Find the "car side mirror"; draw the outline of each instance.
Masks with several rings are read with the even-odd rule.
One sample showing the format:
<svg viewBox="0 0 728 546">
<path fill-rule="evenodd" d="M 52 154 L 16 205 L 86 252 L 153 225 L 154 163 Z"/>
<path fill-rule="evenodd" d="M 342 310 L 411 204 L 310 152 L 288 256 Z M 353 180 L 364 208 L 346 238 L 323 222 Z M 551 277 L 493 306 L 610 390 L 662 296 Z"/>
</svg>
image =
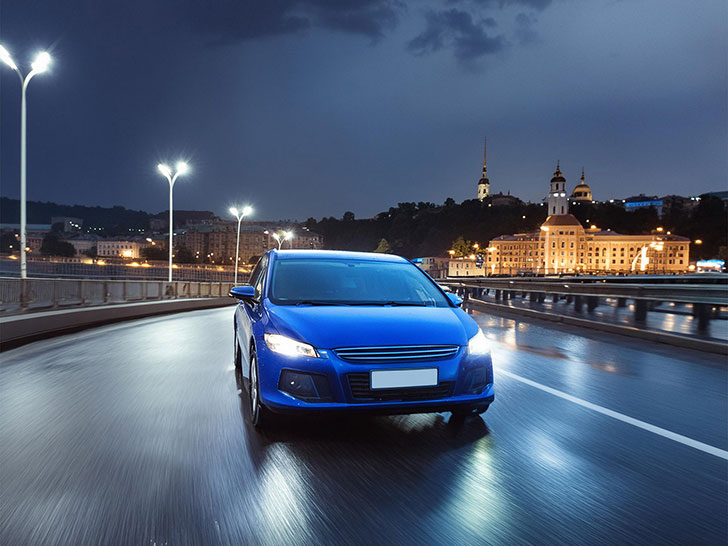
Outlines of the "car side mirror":
<svg viewBox="0 0 728 546">
<path fill-rule="evenodd" d="M 235 286 L 229 291 L 229 296 L 235 298 L 239 300 L 245 301 L 253 303 L 257 303 L 255 296 L 255 287 L 248 285 L 243 285 L 239 286 Z"/>
<path fill-rule="evenodd" d="M 451 292 L 446 292 L 446 295 L 449 299 L 456 307 L 460 307 L 463 303 L 463 299 L 457 295 Z"/>
</svg>

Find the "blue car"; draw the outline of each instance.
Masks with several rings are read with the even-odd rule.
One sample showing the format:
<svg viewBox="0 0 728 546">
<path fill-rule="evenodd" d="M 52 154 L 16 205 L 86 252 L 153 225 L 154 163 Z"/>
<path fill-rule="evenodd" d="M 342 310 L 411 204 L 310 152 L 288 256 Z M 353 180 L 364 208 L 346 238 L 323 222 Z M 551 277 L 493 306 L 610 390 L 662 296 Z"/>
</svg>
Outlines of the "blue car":
<svg viewBox="0 0 728 546">
<path fill-rule="evenodd" d="M 262 257 L 251 274 L 249 285 L 235 286 L 229 294 L 239 300 L 234 319 L 236 376 L 247 387 L 252 424 L 262 428 L 273 413 L 362 412 L 393 414 L 449 411 L 458 416 L 483 413 L 494 399 L 492 365 L 489 342 L 475 322 L 460 308 L 461 298 L 445 291 L 418 267 L 403 258 L 392 255 L 343 251 L 271 250 Z"/>
</svg>

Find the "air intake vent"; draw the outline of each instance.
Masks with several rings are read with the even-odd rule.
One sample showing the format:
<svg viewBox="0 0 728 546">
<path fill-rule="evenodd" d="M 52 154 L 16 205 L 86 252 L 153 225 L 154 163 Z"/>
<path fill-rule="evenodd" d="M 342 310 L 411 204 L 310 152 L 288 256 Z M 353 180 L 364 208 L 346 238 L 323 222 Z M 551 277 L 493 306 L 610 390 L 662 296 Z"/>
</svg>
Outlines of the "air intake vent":
<svg viewBox="0 0 728 546">
<path fill-rule="evenodd" d="M 343 360 L 353 362 L 378 362 L 385 361 L 390 362 L 405 361 L 409 362 L 416 361 L 451 358 L 457 354 L 460 348 L 458 345 L 433 345 L 429 346 L 401 346 L 371 347 L 339 348 L 334 350 L 335 354 Z"/>
<path fill-rule="evenodd" d="M 449 397 L 451 390 L 452 382 L 441 382 L 437 386 L 429 387 L 382 389 L 371 390 L 369 381 L 370 381 L 368 372 L 347 373 L 350 388 L 353 398 L 357 400 L 398 401 L 419 401 L 434 400 Z"/>
</svg>

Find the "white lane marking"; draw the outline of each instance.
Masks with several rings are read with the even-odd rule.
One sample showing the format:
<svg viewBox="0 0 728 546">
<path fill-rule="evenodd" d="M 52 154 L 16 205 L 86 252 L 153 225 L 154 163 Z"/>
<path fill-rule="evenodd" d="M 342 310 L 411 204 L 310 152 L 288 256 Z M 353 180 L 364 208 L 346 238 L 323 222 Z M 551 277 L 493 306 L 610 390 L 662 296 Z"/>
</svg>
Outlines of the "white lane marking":
<svg viewBox="0 0 728 546">
<path fill-rule="evenodd" d="M 648 423 L 639 420 L 617 412 L 597 405 L 563 392 L 525 378 L 502 369 L 498 369 L 495 374 L 502 374 L 536 388 L 602 414 L 632 425 L 642 429 L 712 455 L 728 460 L 728 451 L 701 442 Z"/>
</svg>

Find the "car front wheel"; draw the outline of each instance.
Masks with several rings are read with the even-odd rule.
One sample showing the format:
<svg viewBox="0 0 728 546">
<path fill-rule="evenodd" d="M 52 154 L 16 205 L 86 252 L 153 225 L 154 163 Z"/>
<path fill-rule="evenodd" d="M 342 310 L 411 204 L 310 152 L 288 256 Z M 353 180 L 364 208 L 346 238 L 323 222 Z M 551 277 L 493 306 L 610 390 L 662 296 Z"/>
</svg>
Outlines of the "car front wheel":
<svg viewBox="0 0 728 546">
<path fill-rule="evenodd" d="M 271 419 L 269 411 L 261 404 L 260 383 L 257 356 L 255 352 L 251 348 L 250 361 L 250 389 L 249 394 L 251 418 L 251 422 L 254 427 L 261 429 L 268 425 Z"/>
</svg>

